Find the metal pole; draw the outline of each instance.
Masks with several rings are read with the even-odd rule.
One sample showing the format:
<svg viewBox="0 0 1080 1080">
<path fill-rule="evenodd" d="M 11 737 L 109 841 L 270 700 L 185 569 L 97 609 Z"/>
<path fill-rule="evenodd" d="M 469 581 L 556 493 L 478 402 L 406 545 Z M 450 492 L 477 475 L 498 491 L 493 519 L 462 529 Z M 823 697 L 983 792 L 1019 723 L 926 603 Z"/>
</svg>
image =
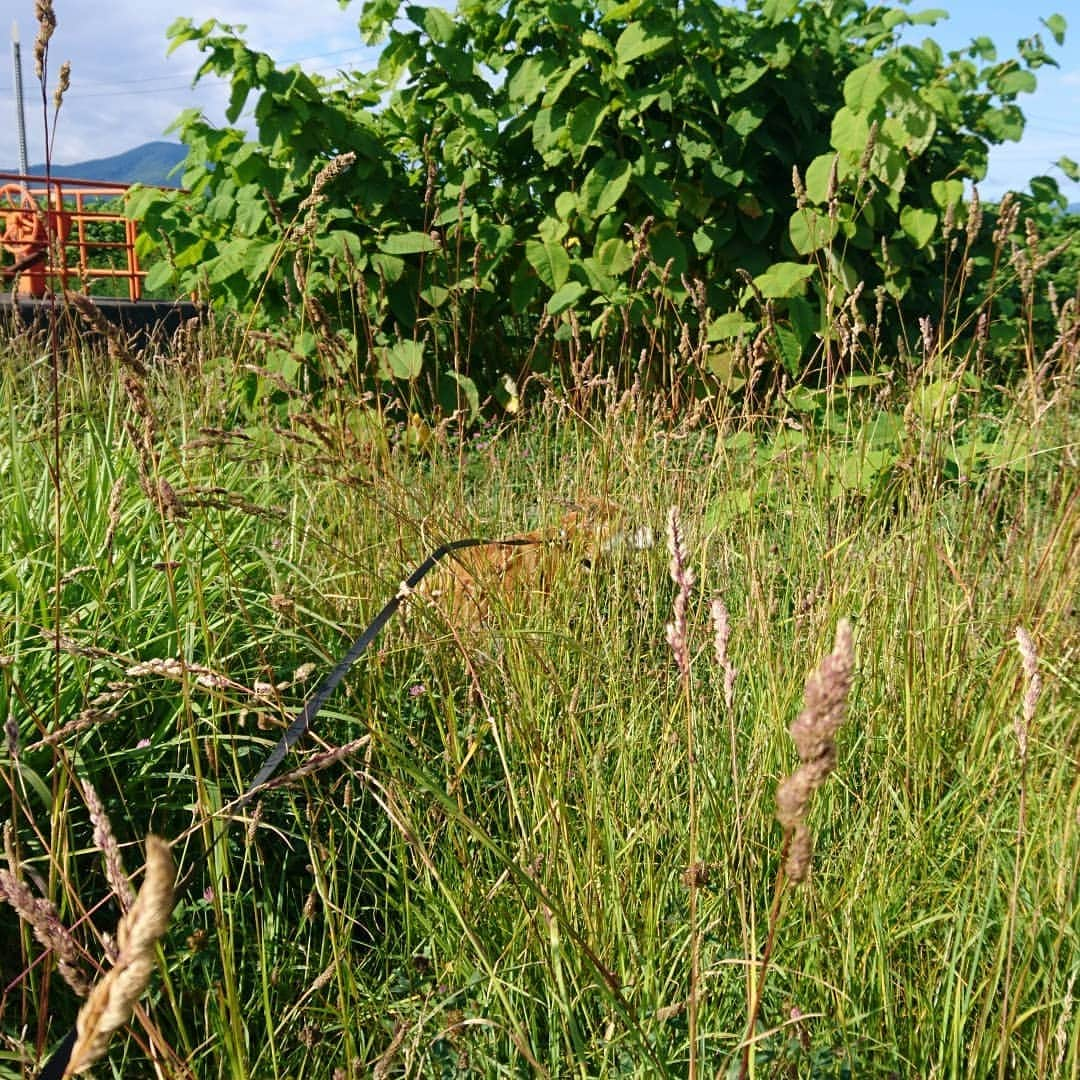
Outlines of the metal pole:
<svg viewBox="0 0 1080 1080">
<path fill-rule="evenodd" d="M 20 172 L 25 176 L 28 172 L 28 164 L 25 123 L 24 102 L 21 67 L 21 55 L 18 24 L 16 19 L 12 25 L 12 44 L 13 76 L 16 112 L 16 119 L 19 149 Z"/>
</svg>

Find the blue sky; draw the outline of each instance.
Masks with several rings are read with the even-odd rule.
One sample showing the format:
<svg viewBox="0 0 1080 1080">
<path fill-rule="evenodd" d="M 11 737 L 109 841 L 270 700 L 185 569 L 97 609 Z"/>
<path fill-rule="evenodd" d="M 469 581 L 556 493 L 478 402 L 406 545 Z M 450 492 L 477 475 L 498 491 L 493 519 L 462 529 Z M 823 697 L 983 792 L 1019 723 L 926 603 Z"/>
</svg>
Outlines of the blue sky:
<svg viewBox="0 0 1080 1080">
<path fill-rule="evenodd" d="M 338 69 L 370 65 L 374 54 L 363 47 L 356 26 L 360 11 L 360 0 L 341 11 L 336 0 L 236 0 L 227 3 L 181 0 L 166 5 L 157 0 L 55 0 L 59 24 L 49 55 L 53 77 L 63 59 L 72 60 L 72 83 L 56 134 L 53 160 L 69 163 L 107 156 L 159 137 L 182 109 L 198 104 L 214 122 L 224 122 L 225 87 L 207 82 L 192 91 L 190 83 L 200 55 L 189 45 L 166 58 L 165 28 L 182 13 L 198 21 L 214 17 L 248 26 L 248 42 L 283 62 L 299 61 L 306 69 L 331 74 Z M 1015 40 L 1042 30 L 1038 20 L 1058 11 L 1071 21 L 1064 48 L 1050 48 L 1062 67 L 1040 69 L 1037 93 L 1019 99 L 1030 123 L 1023 142 L 995 149 L 983 194 L 993 198 L 1009 187 L 1023 187 L 1028 177 L 1046 172 L 1056 175 L 1071 201 L 1080 201 L 1080 184 L 1070 183 L 1052 169 L 1052 162 L 1064 154 L 1080 162 L 1080 13 L 1075 0 L 944 0 L 911 5 L 912 11 L 941 6 L 951 16 L 934 27 L 918 27 L 915 38 L 933 37 L 946 49 L 961 48 L 975 36 L 985 35 L 996 41 L 1000 58 L 1015 54 Z M 0 165 L 15 165 L 18 159 L 10 62 L 0 65 Z M 14 0 L 3 7 L 18 20 L 23 44 L 23 80 L 28 93 L 33 94 L 33 0 Z M 42 160 L 40 96 L 36 97 L 27 117 L 30 161 Z"/>
<path fill-rule="evenodd" d="M 1030 177 L 1044 172 L 1056 177 L 1071 202 L 1080 201 L 1080 185 L 1067 180 L 1051 163 L 1064 155 L 1080 163 L 1080 9 L 1074 0 L 945 0 L 911 5 L 911 11 L 939 8 L 949 11 L 949 18 L 931 27 L 917 27 L 916 40 L 932 36 L 945 50 L 963 49 L 972 38 L 985 34 L 997 44 L 999 60 L 1016 55 L 1016 41 L 1040 31 L 1051 55 L 1058 61 L 1060 67 L 1044 67 L 1035 72 L 1039 87 L 1033 95 L 1022 95 L 1018 101 L 1028 120 L 1023 142 L 994 148 L 988 180 L 981 186 L 985 195 L 994 196 L 1009 187 L 1023 187 Z M 1039 20 L 1055 13 L 1063 14 L 1069 23 L 1064 46 L 1058 48 Z"/>
</svg>

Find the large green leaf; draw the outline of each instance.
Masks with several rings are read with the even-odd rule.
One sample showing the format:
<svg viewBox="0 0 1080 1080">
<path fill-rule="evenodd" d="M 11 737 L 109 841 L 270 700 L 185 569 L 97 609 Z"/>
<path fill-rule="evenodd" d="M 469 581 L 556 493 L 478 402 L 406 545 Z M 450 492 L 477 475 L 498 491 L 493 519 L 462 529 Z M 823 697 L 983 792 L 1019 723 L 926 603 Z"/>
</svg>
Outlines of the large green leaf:
<svg viewBox="0 0 1080 1080">
<path fill-rule="evenodd" d="M 244 271 L 249 280 L 261 282 L 263 278 L 268 271 L 274 259 L 279 253 L 279 243 L 251 240 L 246 243 L 245 248 Z M 331 236 L 342 236 L 341 232 L 334 232 Z"/>
<path fill-rule="evenodd" d="M 804 297 L 792 296 L 787 301 L 788 315 L 792 328 L 798 339 L 801 348 L 805 348 L 813 339 L 819 328 L 819 320 L 814 307 Z"/>
<path fill-rule="evenodd" d="M 894 81 L 890 85 L 884 99 L 890 114 L 882 126 L 884 139 L 898 147 L 903 147 L 908 157 L 915 157 L 923 153 L 932 141 L 937 128 L 937 117 L 931 106 L 904 84 Z"/>
<path fill-rule="evenodd" d="M 919 12 L 910 13 L 910 25 L 933 25 L 940 21 L 949 17 L 949 12 L 945 9 L 930 8 Z"/>
<path fill-rule="evenodd" d="M 539 278 L 536 273 L 531 271 L 528 263 L 520 263 L 511 278 L 509 293 L 510 309 L 515 315 L 523 313 L 531 305 L 539 290 Z"/>
<path fill-rule="evenodd" d="M 869 169 L 871 175 L 884 183 L 894 198 L 898 199 L 899 192 L 904 188 L 907 173 L 906 166 L 906 158 L 903 152 L 881 138 L 872 150 Z"/>
<path fill-rule="evenodd" d="M 408 12 L 413 21 L 417 21 L 415 13 L 419 10 L 421 14 L 418 24 L 425 30 L 434 43 L 446 44 L 453 38 L 454 24 L 453 18 L 445 11 L 436 7 L 419 6 L 407 8 Z"/>
<path fill-rule="evenodd" d="M 612 237 L 598 245 L 593 256 L 606 273 L 616 277 L 624 273 L 631 268 L 633 261 L 633 254 L 629 244 L 625 241 L 618 237 Z"/>
<path fill-rule="evenodd" d="M 1065 18 L 1059 14 L 1052 14 L 1040 20 L 1043 24 L 1050 32 L 1055 42 L 1059 47 L 1064 44 L 1067 25 Z"/>
<path fill-rule="evenodd" d="M 206 264 L 207 279 L 212 284 L 217 284 L 225 281 L 233 275 L 245 269 L 247 262 L 249 244 L 246 239 L 237 239 L 230 242 L 223 247 L 217 257 Z"/>
<path fill-rule="evenodd" d="M 1009 96 L 1021 93 L 1033 93 L 1038 85 L 1035 75 L 1026 70 L 1014 68 L 993 76 L 989 79 L 989 86 L 996 93 L 1003 96 Z"/>
<path fill-rule="evenodd" d="M 707 341 L 712 342 L 730 339 L 748 334 L 755 329 L 756 324 L 747 318 L 739 311 L 732 311 L 712 320 L 709 324 L 707 332 Z"/>
<path fill-rule="evenodd" d="M 789 237 L 797 253 L 805 255 L 821 249 L 829 245 L 836 236 L 838 223 L 830 218 L 828 214 L 808 206 L 795 212 L 789 221 Z"/>
<path fill-rule="evenodd" d="M 613 297 L 618 289 L 617 282 L 594 257 L 589 257 L 582 260 L 578 265 L 583 270 L 589 286 L 596 294 L 607 297 Z"/>
<path fill-rule="evenodd" d="M 586 177 L 582 185 L 579 203 L 582 212 L 594 218 L 602 216 L 616 204 L 625 192 L 632 173 L 631 162 L 624 160 L 620 160 L 609 154 L 602 158 Z"/>
<path fill-rule="evenodd" d="M 1054 163 L 1068 178 L 1074 182 L 1080 182 L 1080 164 L 1066 156 L 1062 156 Z"/>
<path fill-rule="evenodd" d="M 634 167 L 634 184 L 648 199 L 651 211 L 662 218 L 674 218 L 678 212 L 679 205 L 672 185 L 666 180 L 652 172 L 644 160 L 639 160 Z"/>
<path fill-rule="evenodd" d="M 438 394 L 440 404 L 449 413 L 456 411 L 465 405 L 471 419 L 475 419 L 480 413 L 479 391 L 474 380 L 462 373 L 447 369 L 439 379 Z"/>
<path fill-rule="evenodd" d="M 144 220 L 152 211 L 164 206 L 169 205 L 171 201 L 168 195 L 156 188 L 139 186 L 131 190 L 125 202 L 124 210 L 127 217 L 132 220 Z"/>
<path fill-rule="evenodd" d="M 771 24 L 776 25 L 791 17 L 799 6 L 799 0 L 765 0 L 762 10 L 762 14 Z"/>
<path fill-rule="evenodd" d="M 781 361 L 786 371 L 794 378 L 798 376 L 801 367 L 802 347 L 798 337 L 793 331 L 783 326 L 777 325 L 774 330 L 777 346 Z"/>
<path fill-rule="evenodd" d="M 578 281 L 569 281 L 554 293 L 549 300 L 547 306 L 547 313 L 552 316 L 556 315 L 571 307 L 588 292 L 587 287 Z"/>
<path fill-rule="evenodd" d="M 388 255 L 399 256 L 430 252 L 439 250 L 439 243 L 426 233 L 416 232 L 406 232 L 391 235 L 379 242 L 379 250 Z"/>
<path fill-rule="evenodd" d="M 401 279 L 404 272 L 404 260 L 398 256 L 377 252 L 371 256 L 371 265 L 381 277 L 388 283 L 394 283 Z"/>
<path fill-rule="evenodd" d="M 740 108 L 728 114 L 727 123 L 730 129 L 741 138 L 744 139 L 763 124 L 764 117 L 758 109 L 752 108 Z"/>
<path fill-rule="evenodd" d="M 665 225 L 653 229 L 648 238 L 649 251 L 655 264 L 660 270 L 667 272 L 667 287 L 669 291 L 682 291 L 681 279 L 686 273 L 689 265 L 686 247 L 673 227 Z"/>
<path fill-rule="evenodd" d="M 901 226 L 904 232 L 914 243 L 916 247 L 921 249 L 931 240 L 938 223 L 938 216 L 932 211 L 909 206 L 905 206 L 901 211 L 900 218 Z"/>
<path fill-rule="evenodd" d="M 507 87 L 510 102 L 530 107 L 543 91 L 549 76 L 558 66 L 556 59 L 547 53 L 528 57 L 523 61 L 509 80 Z"/>
<path fill-rule="evenodd" d="M 883 64 L 881 60 L 876 60 L 858 67 L 848 75 L 844 83 L 844 99 L 847 107 L 858 112 L 869 112 L 877 103 L 889 85 L 889 79 L 883 72 Z"/>
<path fill-rule="evenodd" d="M 550 77 L 546 94 L 542 100 L 542 105 L 546 108 L 553 108 L 567 87 L 573 82 L 580 71 L 588 65 L 589 56 L 578 55 L 568 65 Z"/>
<path fill-rule="evenodd" d="M 944 210 L 951 206 L 955 207 L 959 205 L 964 196 L 964 186 L 962 181 L 958 180 L 942 180 L 931 183 L 931 195 L 936 205 Z"/>
<path fill-rule="evenodd" d="M 822 205 L 829 199 L 829 183 L 835 162 L 838 176 L 840 175 L 840 165 L 837 154 L 830 153 L 820 155 L 813 160 L 805 172 L 804 183 L 807 196 L 811 203 Z"/>
<path fill-rule="evenodd" d="M 984 110 L 980 118 L 982 128 L 995 142 L 1018 141 L 1023 137 L 1025 121 L 1022 111 L 1015 104 L 1009 104 L 1000 108 Z"/>
<path fill-rule="evenodd" d="M 536 114 L 532 124 L 532 139 L 534 148 L 543 158 L 546 165 L 555 166 L 566 156 L 563 145 L 568 136 L 564 126 L 564 109 L 542 108 Z"/>
<path fill-rule="evenodd" d="M 869 139 L 870 125 L 866 116 L 845 106 L 836 113 L 831 126 L 831 144 L 837 151 L 855 160 L 861 158 Z"/>
<path fill-rule="evenodd" d="M 620 64 L 629 64 L 639 58 L 653 53 L 670 43 L 672 39 L 670 35 L 660 34 L 649 31 L 642 22 L 631 22 L 622 32 L 616 42 L 616 58 Z"/>
<path fill-rule="evenodd" d="M 555 291 L 561 288 L 569 276 L 570 266 L 569 258 L 564 248 L 558 242 L 530 240 L 526 242 L 525 249 L 526 258 L 535 271 L 540 280 L 549 288 Z"/>
<path fill-rule="evenodd" d="M 594 138 L 608 110 L 608 105 L 599 99 L 590 97 L 581 102 L 571 111 L 569 125 L 570 139 L 573 153 L 579 162 L 586 151 L 593 143 Z"/>
<path fill-rule="evenodd" d="M 162 259 L 151 267 L 143 281 L 144 289 L 148 292 L 153 292 L 168 286 L 172 286 L 176 279 L 176 273 L 168 261 Z"/>
<path fill-rule="evenodd" d="M 802 295 L 805 291 L 807 281 L 816 273 L 816 266 L 790 262 L 776 262 L 768 270 L 754 279 L 754 284 L 763 296 L 768 299 Z"/>
<path fill-rule="evenodd" d="M 236 201 L 235 224 L 237 231 L 243 235 L 253 237 L 258 235 L 268 217 L 268 207 L 260 185 L 256 184 L 248 184 L 238 191 Z"/>
<path fill-rule="evenodd" d="M 423 369 L 424 352 L 423 343 L 410 340 L 405 340 L 397 342 L 383 351 L 385 361 L 390 371 L 395 378 L 411 381 L 417 378 Z"/>
</svg>

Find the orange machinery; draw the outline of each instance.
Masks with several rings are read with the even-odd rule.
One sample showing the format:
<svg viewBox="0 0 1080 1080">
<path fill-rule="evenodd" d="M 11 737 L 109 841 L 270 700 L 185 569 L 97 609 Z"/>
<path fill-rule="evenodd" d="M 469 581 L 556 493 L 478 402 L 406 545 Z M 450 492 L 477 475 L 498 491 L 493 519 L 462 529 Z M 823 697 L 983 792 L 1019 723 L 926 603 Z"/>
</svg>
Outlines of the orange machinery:
<svg viewBox="0 0 1080 1080">
<path fill-rule="evenodd" d="M 145 272 L 140 269 L 135 249 L 137 225 L 108 204 L 125 198 L 130 185 L 65 178 L 34 177 L 0 172 L 0 248 L 12 258 L 0 260 L 0 281 L 17 282 L 16 291 L 20 297 L 40 297 L 58 286 L 64 290 L 73 287 L 92 293 L 92 282 L 113 279 L 126 282 L 128 300 L 140 300 Z"/>
</svg>

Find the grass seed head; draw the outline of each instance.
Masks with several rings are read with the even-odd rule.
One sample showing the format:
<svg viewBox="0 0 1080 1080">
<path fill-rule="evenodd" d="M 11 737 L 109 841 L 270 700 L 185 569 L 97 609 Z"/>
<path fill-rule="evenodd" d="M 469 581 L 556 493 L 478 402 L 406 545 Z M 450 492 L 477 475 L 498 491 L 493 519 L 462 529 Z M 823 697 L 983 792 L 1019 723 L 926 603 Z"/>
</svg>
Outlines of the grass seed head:
<svg viewBox="0 0 1080 1080">
<path fill-rule="evenodd" d="M 57 86 L 54 92 L 54 106 L 56 110 L 60 110 L 64 96 L 70 86 L 71 65 L 70 61 L 65 61 L 61 66 L 59 73 Z"/>
<path fill-rule="evenodd" d="M 8 903 L 25 923 L 29 925 L 36 939 L 56 957 L 59 973 L 78 996 L 86 996 L 88 985 L 78 961 L 78 949 L 68 929 L 62 924 L 52 903 L 44 898 L 35 896 L 24 882 L 20 881 L 11 870 L 0 870 L 0 898 Z"/>
<path fill-rule="evenodd" d="M 788 836 L 787 858 L 785 872 L 791 881 L 797 883 L 804 881 L 809 870 L 813 841 L 806 824 L 806 815 L 811 797 L 835 767 L 837 756 L 835 736 L 844 719 L 847 699 L 851 685 L 854 661 L 852 632 L 848 620 L 841 620 L 837 629 L 834 648 L 807 680 L 804 707 L 789 729 L 801 763 L 794 773 L 779 785 L 776 796 L 778 820 Z"/>
<path fill-rule="evenodd" d="M 728 611 L 722 597 L 716 596 L 711 600 L 710 611 L 714 627 L 714 648 L 718 666 L 724 675 L 724 690 L 725 706 L 730 714 L 734 704 L 734 687 L 738 672 L 731 662 L 728 652 L 730 633 L 730 620 Z"/>
<path fill-rule="evenodd" d="M 1028 738 L 1036 707 L 1042 688 L 1041 676 L 1038 670 L 1038 657 L 1035 645 L 1029 634 L 1022 626 L 1017 626 L 1015 636 L 1021 657 L 1026 686 L 1021 713 L 1013 723 L 1021 761 L 1026 762 Z"/>
<path fill-rule="evenodd" d="M 39 27 L 34 46 L 35 70 L 36 77 L 40 80 L 44 79 L 45 65 L 49 42 L 57 26 L 57 21 L 52 0 L 35 0 L 35 18 L 38 23 Z"/>
<path fill-rule="evenodd" d="M 678 589 L 674 604 L 673 621 L 666 626 L 666 639 L 671 648 L 682 677 L 687 678 L 690 672 L 690 658 L 688 640 L 687 609 L 690 592 L 695 582 L 695 575 L 689 564 L 689 558 L 679 518 L 678 508 L 673 506 L 669 511 L 667 527 L 668 549 L 671 555 L 670 574 Z"/>
<path fill-rule="evenodd" d="M 119 902 L 121 909 L 125 913 L 130 910 L 135 900 L 135 895 L 124 869 L 119 846 L 103 804 L 96 790 L 89 781 L 83 781 L 83 796 L 93 828 L 93 840 L 103 855 L 106 877 Z"/>
<path fill-rule="evenodd" d="M 317 227 L 317 209 L 325 199 L 324 190 L 334 179 L 353 165 L 356 159 L 355 152 L 350 151 L 334 157 L 321 169 L 314 179 L 311 190 L 299 205 L 298 212 L 306 215 L 295 236 L 297 240 L 314 233 Z"/>
<path fill-rule="evenodd" d="M 65 1077 L 86 1071 L 105 1054 L 110 1036 L 130 1020 L 135 1006 L 147 987 L 156 960 L 155 947 L 167 928 L 174 901 L 175 868 L 167 842 L 151 834 L 146 841 L 146 874 L 141 888 L 131 909 L 120 922 L 117 933 L 118 955 L 114 966 L 94 987 L 78 1015 L 76 1026 L 77 1034 Z"/>
<path fill-rule="evenodd" d="M 973 187 L 968 212 L 966 231 L 966 238 L 969 248 L 976 239 L 981 229 L 983 218 L 981 202 L 977 187 Z"/>
</svg>

